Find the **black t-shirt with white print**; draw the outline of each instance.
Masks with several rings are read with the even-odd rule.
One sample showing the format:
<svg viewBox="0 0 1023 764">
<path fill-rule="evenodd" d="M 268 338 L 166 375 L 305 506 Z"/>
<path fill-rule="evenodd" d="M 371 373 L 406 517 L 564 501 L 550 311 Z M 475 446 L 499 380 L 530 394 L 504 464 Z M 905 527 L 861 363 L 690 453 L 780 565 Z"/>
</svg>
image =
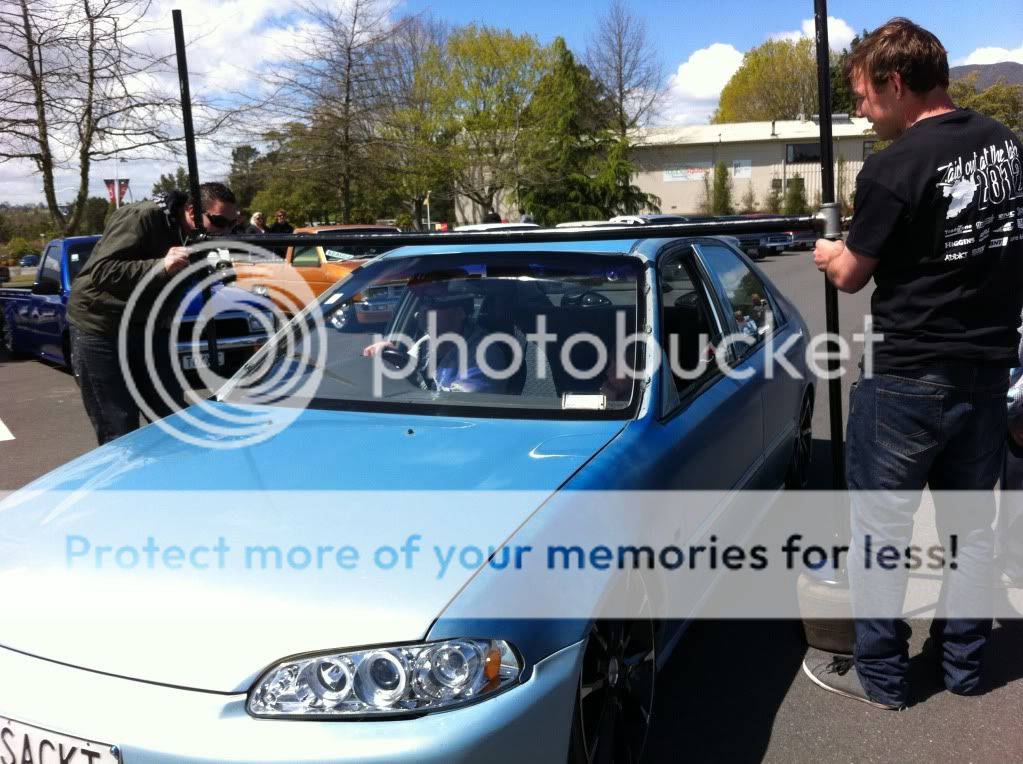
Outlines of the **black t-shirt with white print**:
<svg viewBox="0 0 1023 764">
<path fill-rule="evenodd" d="M 885 336 L 874 349 L 875 371 L 917 369 L 957 362 L 1005 368 L 1017 365 L 1018 326 L 1023 293 L 1023 149 L 1017 137 L 1000 123 L 970 110 L 961 109 L 917 122 L 889 147 L 867 159 L 857 179 L 854 217 L 846 242 L 852 252 L 878 260 L 872 304 L 874 331 Z"/>
</svg>

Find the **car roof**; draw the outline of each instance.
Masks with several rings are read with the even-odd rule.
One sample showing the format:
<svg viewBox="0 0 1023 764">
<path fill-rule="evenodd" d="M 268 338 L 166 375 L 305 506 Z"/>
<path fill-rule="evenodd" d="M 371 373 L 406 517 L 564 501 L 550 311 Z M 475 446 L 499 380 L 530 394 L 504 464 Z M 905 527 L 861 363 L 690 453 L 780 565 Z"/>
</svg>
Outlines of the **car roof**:
<svg viewBox="0 0 1023 764">
<path fill-rule="evenodd" d="M 680 237 L 660 238 L 637 238 L 623 239 L 602 239 L 570 241 L 508 242 L 497 241 L 481 244 L 462 244 L 440 240 L 435 244 L 402 246 L 379 256 L 390 259 L 417 256 L 441 256 L 455 254 L 514 252 L 559 252 L 584 253 L 601 255 L 620 254 L 638 256 L 646 260 L 654 260 L 665 245 L 678 241 Z M 694 242 L 713 238 L 699 235 L 698 237 L 681 237 Z"/>
<path fill-rule="evenodd" d="M 310 234 L 330 232 L 338 232 L 343 231 L 352 233 L 365 232 L 369 233 L 378 232 L 391 232 L 389 233 L 401 232 L 401 229 L 395 226 L 370 224 L 332 224 L 330 225 L 304 226 L 295 228 L 293 233 L 300 234 Z"/>
</svg>

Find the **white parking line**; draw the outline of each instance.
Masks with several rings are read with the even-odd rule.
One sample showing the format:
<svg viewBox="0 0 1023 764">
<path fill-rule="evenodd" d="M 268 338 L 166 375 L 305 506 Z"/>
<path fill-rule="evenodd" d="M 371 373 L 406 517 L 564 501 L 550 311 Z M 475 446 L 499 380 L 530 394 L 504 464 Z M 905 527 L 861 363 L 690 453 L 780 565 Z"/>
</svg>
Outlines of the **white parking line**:
<svg viewBox="0 0 1023 764">
<path fill-rule="evenodd" d="M 13 440 L 15 439 L 15 437 L 3 422 L 4 421 L 0 420 L 0 441 Z"/>
</svg>

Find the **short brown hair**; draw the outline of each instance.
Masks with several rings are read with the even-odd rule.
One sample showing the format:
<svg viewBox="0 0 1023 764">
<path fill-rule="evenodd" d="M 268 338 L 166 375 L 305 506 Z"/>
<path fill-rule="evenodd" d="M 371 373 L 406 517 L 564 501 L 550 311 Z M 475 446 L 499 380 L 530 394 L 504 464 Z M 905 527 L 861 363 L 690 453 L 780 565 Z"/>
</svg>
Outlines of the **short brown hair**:
<svg viewBox="0 0 1023 764">
<path fill-rule="evenodd" d="M 850 53 L 845 63 L 843 73 L 849 82 L 860 71 L 870 78 L 875 87 L 881 87 L 893 74 L 898 73 L 908 88 L 915 93 L 925 93 L 936 87 L 947 88 L 949 84 L 949 68 L 946 50 L 934 34 L 905 18 L 899 17 L 892 19 L 866 36 Z"/>
</svg>

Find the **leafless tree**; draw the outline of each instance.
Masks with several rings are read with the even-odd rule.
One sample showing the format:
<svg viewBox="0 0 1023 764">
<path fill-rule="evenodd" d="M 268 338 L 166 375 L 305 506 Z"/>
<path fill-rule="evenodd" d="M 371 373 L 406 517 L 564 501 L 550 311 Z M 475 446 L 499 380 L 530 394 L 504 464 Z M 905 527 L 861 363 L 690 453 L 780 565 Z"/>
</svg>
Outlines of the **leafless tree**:
<svg viewBox="0 0 1023 764">
<path fill-rule="evenodd" d="M 302 145 L 309 157 L 315 156 L 318 170 L 331 172 L 343 223 L 351 222 L 353 207 L 353 187 L 365 168 L 372 145 L 378 141 L 377 132 L 389 68 L 384 60 L 388 42 L 394 34 L 395 26 L 390 19 L 392 4 L 378 0 L 352 0 L 341 4 L 327 0 L 311 0 L 301 7 L 308 23 L 302 25 L 292 48 L 296 52 L 279 67 L 271 79 L 277 93 L 278 118 L 301 123 L 307 128 L 308 139 Z M 309 167 L 309 163 L 302 161 L 295 166 Z"/>
<path fill-rule="evenodd" d="M 92 162 L 118 152 L 166 146 L 175 139 L 177 105 L 173 91 L 161 83 L 161 75 L 167 71 L 167 59 L 150 54 L 140 46 L 141 22 L 149 6 L 148 0 L 7 0 L 0 5 L 0 161 L 27 160 L 34 163 L 42 179 L 43 191 L 54 227 L 60 232 L 75 233 L 84 214 Z M 79 188 L 69 216 L 58 205 L 54 176 L 60 169 L 77 169 Z"/>
<path fill-rule="evenodd" d="M 663 97 L 663 71 L 657 53 L 647 36 L 645 22 L 630 13 L 622 0 L 611 0 L 608 10 L 599 20 L 596 32 L 589 42 L 584 60 L 592 75 L 611 99 L 615 112 L 615 128 L 623 139 L 629 129 L 647 124 L 656 115 Z"/>
<path fill-rule="evenodd" d="M 387 46 L 385 58 L 390 71 L 385 83 L 382 128 L 379 133 L 385 143 L 379 155 L 383 160 L 382 170 L 410 205 L 413 222 L 417 228 L 422 228 L 424 204 L 432 190 L 434 197 L 444 196 L 451 183 L 449 165 L 446 151 L 451 138 L 442 105 L 438 103 L 442 80 L 443 55 L 449 28 L 446 24 L 430 16 L 422 15 L 401 20 Z"/>
</svg>

